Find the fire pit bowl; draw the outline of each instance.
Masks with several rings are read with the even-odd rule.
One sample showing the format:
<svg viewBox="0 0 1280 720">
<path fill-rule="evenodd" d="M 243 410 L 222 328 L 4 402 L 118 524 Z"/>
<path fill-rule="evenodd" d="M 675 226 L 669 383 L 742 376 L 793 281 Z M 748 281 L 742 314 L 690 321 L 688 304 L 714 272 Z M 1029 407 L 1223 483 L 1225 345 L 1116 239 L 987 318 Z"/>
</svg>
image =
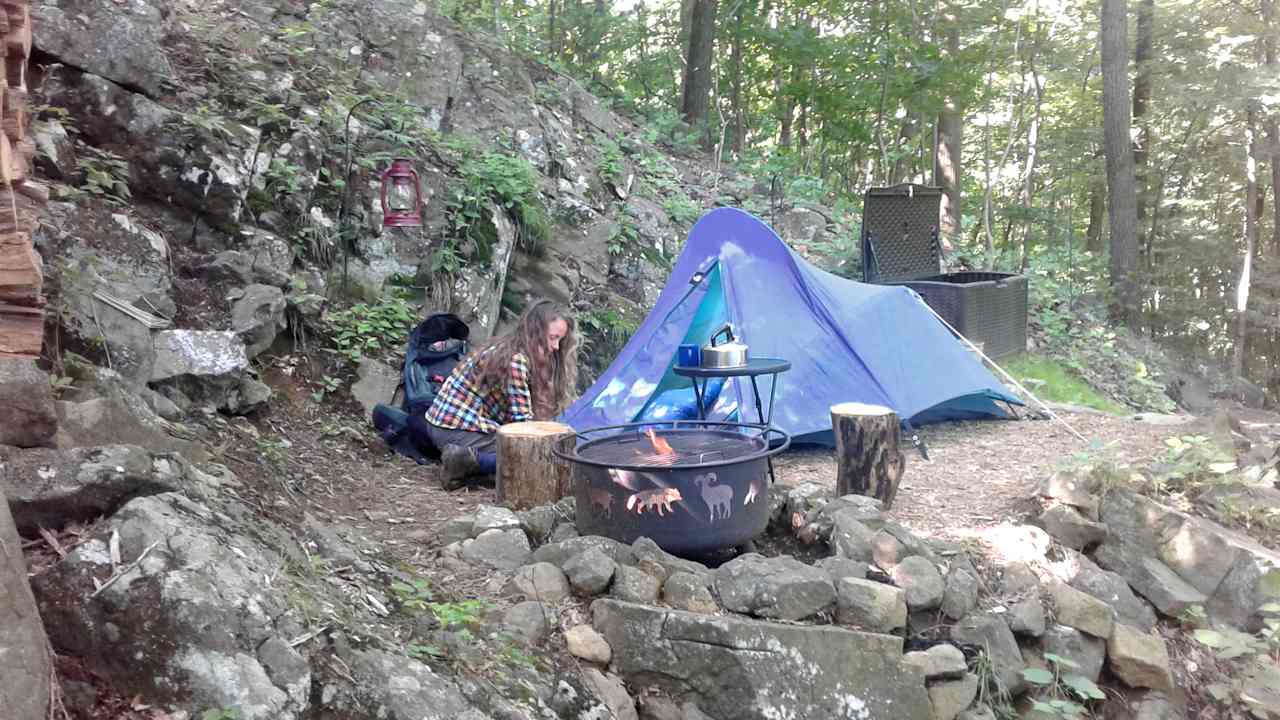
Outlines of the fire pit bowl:
<svg viewBox="0 0 1280 720">
<path fill-rule="evenodd" d="M 769 516 L 767 458 L 788 448 L 791 436 L 781 430 L 760 425 L 707 421 L 676 421 L 608 426 L 581 432 L 575 448 L 554 451 L 557 456 L 578 466 L 574 476 L 577 527 L 583 535 L 603 535 L 628 544 L 641 537 L 648 537 L 672 554 L 698 555 L 744 544 L 765 531 Z"/>
</svg>

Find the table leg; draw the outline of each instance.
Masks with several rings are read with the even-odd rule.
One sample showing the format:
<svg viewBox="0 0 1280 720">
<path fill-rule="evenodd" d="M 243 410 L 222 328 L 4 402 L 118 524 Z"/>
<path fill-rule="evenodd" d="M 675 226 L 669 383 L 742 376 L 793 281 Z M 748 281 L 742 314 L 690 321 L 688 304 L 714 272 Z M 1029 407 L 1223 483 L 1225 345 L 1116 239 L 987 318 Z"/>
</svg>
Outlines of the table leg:
<svg viewBox="0 0 1280 720">
<path fill-rule="evenodd" d="M 750 376 L 758 417 L 761 424 L 768 428 L 769 424 L 766 421 L 762 406 L 756 378 L 755 374 Z M 772 455 L 767 456 L 767 463 L 771 485 L 776 484 L 776 479 L 774 469 L 772 462 Z M 769 419 L 771 422 L 773 394 L 772 388 L 776 386 L 776 374 L 771 387 L 770 410 Z"/>
<path fill-rule="evenodd" d="M 704 387 L 699 387 L 698 378 L 691 378 L 695 395 L 695 400 L 698 411 L 699 420 L 706 421 L 706 410 L 704 407 Z"/>
</svg>

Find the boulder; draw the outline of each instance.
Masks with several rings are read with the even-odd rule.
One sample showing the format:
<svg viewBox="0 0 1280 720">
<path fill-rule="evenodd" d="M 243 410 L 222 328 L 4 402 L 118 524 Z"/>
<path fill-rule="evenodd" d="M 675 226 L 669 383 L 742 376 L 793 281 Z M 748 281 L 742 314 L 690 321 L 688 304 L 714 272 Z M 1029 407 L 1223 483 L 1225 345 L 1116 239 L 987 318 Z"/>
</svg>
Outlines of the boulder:
<svg viewBox="0 0 1280 720">
<path fill-rule="evenodd" d="M 1208 598 L 1180 577 L 1171 569 L 1157 558 L 1149 556 L 1137 545 L 1126 545 L 1108 542 L 1098 548 L 1093 557 L 1097 564 L 1122 576 L 1135 592 L 1150 602 L 1161 614 L 1175 618 L 1192 605 L 1204 605 Z"/>
<path fill-rule="evenodd" d="M 281 288 L 269 285 L 255 284 L 244 288 L 243 295 L 233 303 L 231 313 L 231 329 L 244 340 L 247 358 L 253 358 L 270 347 L 279 333 L 287 329 L 287 321 L 285 316 L 286 302 Z"/>
<path fill-rule="evenodd" d="M 1039 637 L 1043 635 L 1046 629 L 1045 609 L 1038 594 L 1033 594 L 1010 604 L 1006 617 L 1011 631 L 1017 635 L 1023 635 L 1033 637 Z"/>
<path fill-rule="evenodd" d="M 862 579 L 866 578 L 869 568 L 867 562 L 861 562 L 838 557 L 828 557 L 818 560 L 815 566 L 826 570 L 833 583 L 837 582 L 841 579 L 847 577 Z"/>
<path fill-rule="evenodd" d="M 74 142 L 63 124 L 57 120 L 51 118 L 35 122 L 31 125 L 30 130 L 37 149 L 35 164 L 48 178 L 63 182 L 71 181 L 77 171 L 77 161 Z"/>
<path fill-rule="evenodd" d="M 977 695 L 979 687 L 979 680 L 975 674 L 965 674 L 961 679 L 940 681 L 929 685 L 928 692 L 933 709 L 934 720 L 953 720 L 962 711 L 969 707 Z"/>
<path fill-rule="evenodd" d="M 34 38 L 34 47 L 62 62 L 108 79 L 117 84 L 134 88 L 153 97 L 161 95 L 175 75 L 169 61 L 170 8 L 164 3 L 140 2 L 132 4 L 123 12 L 116 5 L 96 0 L 53 0 L 32 4 L 32 19 L 40 27 Z M 112 42 L 101 42 L 109 37 Z"/>
<path fill-rule="evenodd" d="M 868 580 L 848 577 L 836 581 L 837 622 L 862 628 L 871 632 L 890 632 L 906 626 L 908 612 L 904 593 L 900 588 Z"/>
<path fill-rule="evenodd" d="M 4 497 L 0 492 L 0 576 L 0 595 L 5 599 L 0 604 L 0 655 L 4 664 L 4 672 L 0 674 L 0 697 L 4 702 L 6 716 L 16 720 L 44 720 L 51 715 L 49 704 L 52 669 L 45 632 L 28 582 L 26 564 L 21 551 L 21 543 Z"/>
<path fill-rule="evenodd" d="M 542 602 L 530 600 L 518 603 L 507 610 L 503 615 L 501 623 L 502 631 L 513 639 L 527 646 L 539 646 L 558 626 L 558 613 L 554 607 Z"/>
<path fill-rule="evenodd" d="M 379 361 L 369 358 L 363 358 L 357 368 L 358 379 L 351 387 L 351 394 L 364 409 L 366 417 L 370 417 L 375 406 L 379 404 L 390 404 L 401 382 L 401 376 L 396 370 Z"/>
<path fill-rule="evenodd" d="M 590 625 L 585 624 L 572 627 L 564 633 L 568 651 L 574 656 L 584 660 L 604 666 L 609 664 L 612 655 L 610 646 L 600 634 Z"/>
<path fill-rule="evenodd" d="M 1154 627 L 1157 621 L 1155 613 L 1148 604 L 1136 596 L 1124 578 L 1117 573 L 1102 569 L 1086 556 L 1078 553 L 1072 556 L 1075 562 L 1074 574 L 1068 581 L 1070 585 L 1099 599 L 1112 608 L 1118 621 L 1146 631 Z"/>
<path fill-rule="evenodd" d="M 558 542 L 551 542 L 538 548 L 534 553 L 534 560 L 540 562 L 549 562 L 559 567 L 563 567 L 564 563 L 573 557 L 592 548 L 598 549 L 618 564 L 636 565 L 636 557 L 631 547 L 610 538 L 598 536 L 581 536 L 569 538 Z"/>
<path fill-rule="evenodd" d="M 812 615 L 832 605 L 835 599 L 835 590 L 826 572 L 785 556 L 768 559 L 752 552 L 735 558 L 717 569 L 714 575 L 714 588 L 724 607 L 729 610 L 757 616 L 790 620 L 798 620 Z"/>
<path fill-rule="evenodd" d="M 33 534 L 41 527 L 57 529 L 69 522 L 84 522 L 114 512 L 119 506 L 136 497 L 180 490 L 194 497 L 213 496 L 239 484 L 231 474 L 219 466 L 209 466 L 210 472 L 203 471 L 180 456 L 153 454 L 137 446 L 110 445 L 98 447 L 62 450 L 34 449 L 23 451 L 0 447 L 0 488 L 7 497 L 19 531 Z"/>
<path fill-rule="evenodd" d="M 891 575 L 896 585 L 903 589 L 909 612 L 939 608 L 944 597 L 945 585 L 942 576 L 935 565 L 924 557 L 912 556 L 906 558 L 893 568 Z"/>
<path fill-rule="evenodd" d="M 948 643 L 942 643 L 921 651 L 907 652 L 903 657 L 903 663 L 920 667 L 927 681 L 932 681 L 942 679 L 957 679 L 963 676 L 967 671 L 967 664 L 962 651 L 958 648 Z"/>
<path fill-rule="evenodd" d="M 677 572 L 668 577 L 663 584 L 662 599 L 669 606 L 678 610 L 702 614 L 717 614 L 720 609 L 706 584 L 707 576 L 684 572 Z"/>
<path fill-rule="evenodd" d="M 522 527 L 519 517 L 511 510 L 505 507 L 481 504 L 476 507 L 471 533 L 473 537 L 478 535 L 488 530 L 514 530 Z"/>
<path fill-rule="evenodd" d="M 244 343 L 235 333 L 223 331 L 166 330 L 155 333 L 154 340 L 155 359 L 150 378 L 151 383 L 176 390 L 186 397 L 235 414 L 248 413 L 265 403 L 269 396 L 263 397 L 261 384 L 247 375 L 249 365 Z"/>
<path fill-rule="evenodd" d="M 304 563 L 289 534 L 234 503 L 225 503 L 220 513 L 174 492 L 132 499 L 112 517 L 96 526 L 90 539 L 74 548 L 55 568 L 32 582 L 54 646 L 61 653 L 82 658 L 88 669 L 130 696 L 137 694 L 195 715 L 209 708 L 235 707 L 245 720 L 296 720 L 307 710 L 312 676 L 307 662 L 287 645 L 305 630 L 288 614 L 283 590 L 271 582 L 283 570 L 282 551 Z M 111 538 L 118 535 L 122 568 L 112 581 Z M 231 516 L 251 516 L 255 541 Z"/>
<path fill-rule="evenodd" d="M 551 604 L 559 603 L 570 595 L 569 581 L 560 569 L 549 563 L 535 563 L 518 568 L 505 587 L 505 594 Z"/>
<path fill-rule="evenodd" d="M 661 582 L 655 577 L 637 568 L 623 565 L 617 567 L 610 590 L 610 597 L 629 602 L 645 604 L 655 604 L 658 599 L 661 586 Z"/>
<path fill-rule="evenodd" d="M 1073 549 L 1082 550 L 1101 542 L 1106 536 L 1106 525 L 1089 520 L 1076 509 L 1070 506 L 1059 504 L 1047 509 L 1038 519 L 1038 523 L 1061 544 Z"/>
<path fill-rule="evenodd" d="M 684 572 L 701 575 L 709 572 L 708 568 L 701 563 L 676 557 L 663 550 L 653 541 L 646 537 L 641 537 L 631 544 L 632 550 L 637 562 L 650 561 L 659 565 L 666 569 L 668 575 L 678 572 Z"/>
<path fill-rule="evenodd" d="M 20 359 L 0 359 L 0 444 L 25 448 L 53 446 L 57 426 L 57 418 L 49 375 L 37 367 L 34 360 Z"/>
<path fill-rule="evenodd" d="M 639 720 L 634 701 L 627 692 L 621 681 L 614 675 L 608 675 L 595 668 L 587 668 L 583 673 L 583 683 L 593 696 L 602 703 L 605 714 L 593 714 L 588 717 L 607 717 L 616 720 Z"/>
<path fill-rule="evenodd" d="M 1048 589 L 1055 608 L 1055 618 L 1058 623 L 1104 639 L 1110 637 L 1114 622 L 1111 608 L 1101 601 L 1088 594 L 1060 582 L 1053 582 Z"/>
<path fill-rule="evenodd" d="M 565 562 L 563 568 L 574 591 L 579 595 L 590 596 L 602 593 L 610 584 L 618 567 L 615 561 L 598 548 L 591 548 Z"/>
<path fill-rule="evenodd" d="M 1057 655 L 1077 664 L 1075 668 L 1062 668 L 1063 674 L 1075 674 L 1096 682 L 1099 678 L 1106 657 L 1107 643 L 1106 639 L 1095 637 L 1064 625 L 1054 624 L 1046 630 L 1042 642 L 1042 646 L 1045 652 Z"/>
<path fill-rule="evenodd" d="M 1146 633 L 1122 624 L 1117 624 L 1107 643 L 1107 663 L 1114 675 L 1131 687 L 1170 691 L 1173 686 L 1169 657 L 1164 641 L 1158 636 Z"/>
<path fill-rule="evenodd" d="M 1038 490 L 1040 496 L 1054 500 L 1077 509 L 1090 520 L 1097 520 L 1099 508 L 1098 500 L 1092 493 L 1094 482 L 1087 476 L 1083 477 L 1072 471 L 1059 471 L 1046 478 L 1041 484 Z"/>
<path fill-rule="evenodd" d="M 941 610 L 945 616 L 954 620 L 964 617 L 977 606 L 981 581 L 971 563 L 966 562 L 953 562 L 946 575 Z"/>
<path fill-rule="evenodd" d="M 953 641 L 968 643 L 984 649 L 990 662 L 996 682 L 1009 694 L 1015 696 L 1024 690 L 1025 682 L 1022 676 L 1022 670 L 1026 667 L 1015 639 L 1006 622 L 998 615 L 975 613 L 968 616 L 952 627 L 951 637 Z"/>
<path fill-rule="evenodd" d="M 134 318 L 102 301 L 96 294 L 103 293 L 153 315 L 172 317 L 175 313 L 168 243 L 163 235 L 148 228 L 135 215 L 106 204 L 78 205 L 51 201 L 33 238 L 46 258 L 58 258 L 45 267 L 48 281 L 57 285 L 60 304 L 59 320 L 70 341 L 93 352 L 99 363 L 108 365 L 129 383 L 140 385 L 150 380 L 155 352 L 151 329 Z"/>
<path fill-rule="evenodd" d="M 907 557 L 920 556 L 936 563 L 937 559 L 935 554 L 922 539 L 915 536 L 909 529 L 896 523 L 887 523 L 875 535 L 873 541 L 873 559 L 876 565 L 889 572 Z"/>
<path fill-rule="evenodd" d="M 759 720 L 783 717 L 859 720 L 883 717 L 898 720 L 931 720 L 931 707 L 920 668 L 901 663 L 902 642 L 899 638 L 826 626 L 798 626 L 753 620 L 734 616 L 712 616 L 654 608 L 605 599 L 592 603 L 593 624 L 613 648 L 613 667 L 622 677 L 658 687 L 676 698 L 696 695 L 702 708 L 732 709 L 734 719 Z"/>
<path fill-rule="evenodd" d="M 347 720 L 420 720 L 425 717 L 449 718 L 453 720 L 489 720 L 489 716 L 479 711 L 469 703 L 454 683 L 431 670 L 427 665 L 398 654 L 375 650 L 355 651 L 341 644 L 332 659 L 321 659 L 316 666 L 329 669 L 329 673 L 320 679 L 317 707 L 319 717 L 332 717 Z M 332 668 L 342 668 L 340 673 Z"/>
<path fill-rule="evenodd" d="M 202 445 L 185 438 L 189 433 L 158 415 L 152 406 L 172 403 L 148 388 L 131 384 L 115 370 L 94 366 L 86 361 L 66 359 L 66 371 L 73 381 L 73 388 L 65 392 L 56 404 L 60 427 L 59 447 L 66 448 L 122 444 L 135 445 L 155 453 L 179 452 L 188 459 L 199 462 L 209 455 Z"/>
<path fill-rule="evenodd" d="M 521 529 L 505 530 L 490 529 L 477 535 L 475 539 L 463 541 L 461 551 L 461 557 L 470 562 L 506 571 L 514 570 L 527 563 L 530 557 L 530 548 L 527 537 Z"/>
<path fill-rule="evenodd" d="M 836 556 L 862 562 L 868 562 L 873 559 L 874 541 L 877 533 L 861 521 L 856 510 L 846 509 L 832 516 L 833 522 L 828 542 Z"/>
</svg>

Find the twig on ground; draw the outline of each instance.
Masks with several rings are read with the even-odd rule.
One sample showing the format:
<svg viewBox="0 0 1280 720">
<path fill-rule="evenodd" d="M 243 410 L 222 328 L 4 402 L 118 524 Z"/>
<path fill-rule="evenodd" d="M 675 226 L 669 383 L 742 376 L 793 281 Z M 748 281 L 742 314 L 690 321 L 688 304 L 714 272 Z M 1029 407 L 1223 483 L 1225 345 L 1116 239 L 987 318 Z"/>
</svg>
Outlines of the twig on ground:
<svg viewBox="0 0 1280 720">
<path fill-rule="evenodd" d="M 38 531 L 43 541 L 47 543 L 52 550 L 62 559 L 66 557 L 67 553 L 55 535 L 45 527 L 41 526 Z"/>
<path fill-rule="evenodd" d="M 90 595 L 90 599 L 96 597 L 122 577 L 129 572 L 140 565 L 141 561 L 147 556 L 152 549 L 158 545 L 160 541 L 155 541 L 143 550 L 135 560 L 121 567 L 115 572 Z"/>
</svg>

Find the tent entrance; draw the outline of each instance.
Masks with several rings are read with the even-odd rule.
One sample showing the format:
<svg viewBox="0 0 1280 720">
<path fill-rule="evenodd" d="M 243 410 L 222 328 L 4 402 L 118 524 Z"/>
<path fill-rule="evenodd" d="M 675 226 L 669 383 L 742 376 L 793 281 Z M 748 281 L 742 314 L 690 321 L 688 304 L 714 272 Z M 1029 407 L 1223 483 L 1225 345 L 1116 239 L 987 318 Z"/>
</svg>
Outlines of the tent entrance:
<svg viewBox="0 0 1280 720">
<path fill-rule="evenodd" d="M 724 292 L 720 264 L 715 262 L 703 275 L 701 279 L 670 312 L 669 318 L 679 316 L 690 317 L 688 326 L 679 344 L 703 345 L 712 333 L 731 318 Z M 657 422 L 684 419 L 696 419 L 698 414 L 695 393 L 690 379 L 676 375 L 673 370 L 676 360 L 673 353 L 662 377 L 649 400 L 630 421 L 636 422 L 653 421 Z M 736 422 L 742 399 L 737 389 L 737 383 L 723 379 L 714 379 L 707 384 L 704 402 L 709 416 Z"/>
</svg>

